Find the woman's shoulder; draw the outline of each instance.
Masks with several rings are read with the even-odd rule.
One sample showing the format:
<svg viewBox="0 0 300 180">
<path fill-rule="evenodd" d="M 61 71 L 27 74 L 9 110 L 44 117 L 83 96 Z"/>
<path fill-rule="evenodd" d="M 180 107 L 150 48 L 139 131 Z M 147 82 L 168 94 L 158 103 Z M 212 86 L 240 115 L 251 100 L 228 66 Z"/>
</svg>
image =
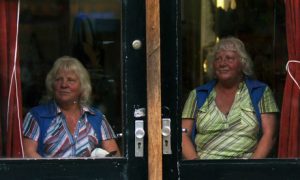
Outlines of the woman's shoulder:
<svg viewBox="0 0 300 180">
<path fill-rule="evenodd" d="M 90 111 L 90 114 L 93 114 L 97 116 L 104 116 L 104 115 L 100 109 L 96 107 L 92 106 L 84 106 L 84 108 L 86 108 L 89 113 Z"/>
<path fill-rule="evenodd" d="M 196 91 L 200 91 L 205 90 L 205 91 L 213 89 L 214 85 L 215 87 L 216 81 L 217 80 L 211 80 L 195 88 Z"/>
<path fill-rule="evenodd" d="M 47 116 L 53 116 L 53 114 L 55 114 L 57 110 L 55 102 L 51 101 L 49 101 L 49 102 L 38 105 L 30 109 L 29 113 L 33 114 L 31 115 Z"/>
<path fill-rule="evenodd" d="M 262 87 L 266 88 L 264 87 L 268 87 L 268 85 L 266 83 L 256 79 L 248 77 L 245 78 L 245 83 L 246 83 L 248 87 L 253 88 Z"/>
<path fill-rule="evenodd" d="M 213 90 L 216 84 L 216 80 L 212 80 L 208 82 L 195 88 L 193 93 L 198 97 L 204 100 L 204 98 L 205 100 L 208 96 Z M 202 101 L 201 99 L 200 101 Z"/>
</svg>

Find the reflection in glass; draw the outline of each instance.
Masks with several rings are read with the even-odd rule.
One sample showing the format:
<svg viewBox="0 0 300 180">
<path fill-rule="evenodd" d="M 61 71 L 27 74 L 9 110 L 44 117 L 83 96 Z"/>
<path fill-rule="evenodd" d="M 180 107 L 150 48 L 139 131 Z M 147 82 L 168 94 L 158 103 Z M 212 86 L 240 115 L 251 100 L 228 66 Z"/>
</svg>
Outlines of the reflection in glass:
<svg viewBox="0 0 300 180">
<path fill-rule="evenodd" d="M 88 70 L 90 74 L 92 83 L 93 95 L 92 93 L 93 106 L 100 109 L 105 115 L 116 133 L 122 133 L 121 100 L 120 94 L 121 90 L 121 68 L 120 64 L 121 56 L 120 41 L 121 7 L 121 0 L 88 0 L 84 1 L 76 0 L 49 1 L 29 0 L 21 1 L 19 35 L 19 42 L 21 69 L 21 73 L 23 104 L 23 114 L 25 115 L 31 107 L 35 106 L 41 103 L 46 92 L 44 80 L 48 72 L 57 58 L 66 55 L 75 57 L 81 61 Z M 122 140 L 118 139 L 119 146 L 122 150 Z"/>
<path fill-rule="evenodd" d="M 183 104 L 187 98 L 190 91 L 196 87 L 208 81 L 207 62 L 207 55 L 211 52 L 213 47 L 222 37 L 233 36 L 237 37 L 243 41 L 253 61 L 256 78 L 268 84 L 273 92 L 276 101 L 280 109 L 285 75 L 284 69 L 286 56 L 285 47 L 285 41 L 283 37 L 277 39 L 275 32 L 282 33 L 282 29 L 278 28 L 281 24 L 278 25 L 274 18 L 275 8 L 277 13 L 282 13 L 282 7 L 278 6 L 275 1 L 270 1 L 248 0 L 244 1 L 228 0 L 219 0 L 199 1 L 194 0 L 190 1 L 182 1 L 182 47 L 183 59 L 182 76 Z M 276 157 L 276 144 L 272 154 L 270 157 Z M 283 16 L 283 13 L 277 16 Z M 281 48 L 278 49 L 280 43 Z"/>
</svg>

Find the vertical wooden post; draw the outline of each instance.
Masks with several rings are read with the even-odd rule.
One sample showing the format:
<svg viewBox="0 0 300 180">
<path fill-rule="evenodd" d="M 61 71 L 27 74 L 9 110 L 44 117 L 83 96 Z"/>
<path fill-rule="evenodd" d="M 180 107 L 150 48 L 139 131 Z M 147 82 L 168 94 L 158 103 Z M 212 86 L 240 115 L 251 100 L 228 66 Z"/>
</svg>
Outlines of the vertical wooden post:
<svg viewBox="0 0 300 180">
<path fill-rule="evenodd" d="M 159 0 L 146 0 L 146 27 L 147 67 L 147 102 L 148 132 L 148 180 L 162 180 L 162 147 L 161 124 L 161 74 L 160 51 L 160 21 L 159 4 Z"/>
</svg>

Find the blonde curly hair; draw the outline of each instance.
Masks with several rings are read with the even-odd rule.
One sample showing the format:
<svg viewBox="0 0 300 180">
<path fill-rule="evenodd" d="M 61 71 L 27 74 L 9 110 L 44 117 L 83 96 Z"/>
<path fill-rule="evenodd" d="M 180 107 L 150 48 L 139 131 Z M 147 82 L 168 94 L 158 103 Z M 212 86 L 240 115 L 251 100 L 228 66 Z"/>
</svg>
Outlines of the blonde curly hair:
<svg viewBox="0 0 300 180">
<path fill-rule="evenodd" d="M 234 51 L 238 53 L 240 57 L 239 59 L 243 65 L 243 69 L 242 70 L 243 74 L 250 77 L 254 77 L 253 67 L 253 63 L 251 59 L 251 58 L 246 50 L 244 43 L 239 39 L 234 37 L 225 37 L 227 38 L 222 38 L 214 47 L 211 53 L 208 54 L 208 77 L 211 79 L 215 77 L 214 72 L 213 66 L 212 64 L 216 57 L 216 54 L 220 51 L 225 50 Z"/>
<path fill-rule="evenodd" d="M 58 71 L 61 70 L 71 71 L 75 73 L 79 78 L 81 87 L 81 95 L 79 99 L 79 103 L 83 105 L 89 105 L 91 100 L 91 96 L 92 90 L 90 77 L 88 72 L 86 69 L 78 59 L 68 56 L 65 56 L 58 58 L 55 62 L 52 68 L 47 75 L 45 85 L 46 83 L 47 95 L 47 99 L 54 99 L 54 89 L 53 87 L 56 76 Z"/>
</svg>

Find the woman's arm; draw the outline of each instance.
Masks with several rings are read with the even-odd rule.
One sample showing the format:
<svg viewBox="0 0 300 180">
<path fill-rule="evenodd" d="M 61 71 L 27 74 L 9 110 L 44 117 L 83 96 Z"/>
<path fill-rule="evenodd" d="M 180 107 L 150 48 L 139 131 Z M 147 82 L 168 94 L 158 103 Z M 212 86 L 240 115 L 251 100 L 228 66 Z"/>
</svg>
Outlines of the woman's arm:
<svg viewBox="0 0 300 180">
<path fill-rule="evenodd" d="M 115 140 L 116 139 L 110 139 L 106 140 L 103 140 L 102 143 L 102 148 L 109 152 L 117 151 L 115 152 L 117 153 L 113 156 L 121 156 L 121 154 L 118 146 Z"/>
<path fill-rule="evenodd" d="M 276 117 L 275 113 L 263 113 L 265 114 L 261 114 L 262 126 L 262 136 L 259 141 L 256 149 L 253 154 L 251 158 L 254 159 L 266 158 L 269 154 L 273 147 L 276 141 L 277 137 L 277 126 Z"/>
<path fill-rule="evenodd" d="M 37 152 L 38 142 L 28 138 L 25 138 L 24 136 L 23 140 L 24 152 L 24 156 L 28 158 L 42 158 Z"/>
<path fill-rule="evenodd" d="M 192 119 L 183 119 L 182 122 L 182 128 L 188 130 L 182 133 L 182 154 L 184 159 L 189 160 L 197 159 L 198 157 L 193 143 L 191 139 L 192 131 L 194 123 L 194 120 Z"/>
</svg>

